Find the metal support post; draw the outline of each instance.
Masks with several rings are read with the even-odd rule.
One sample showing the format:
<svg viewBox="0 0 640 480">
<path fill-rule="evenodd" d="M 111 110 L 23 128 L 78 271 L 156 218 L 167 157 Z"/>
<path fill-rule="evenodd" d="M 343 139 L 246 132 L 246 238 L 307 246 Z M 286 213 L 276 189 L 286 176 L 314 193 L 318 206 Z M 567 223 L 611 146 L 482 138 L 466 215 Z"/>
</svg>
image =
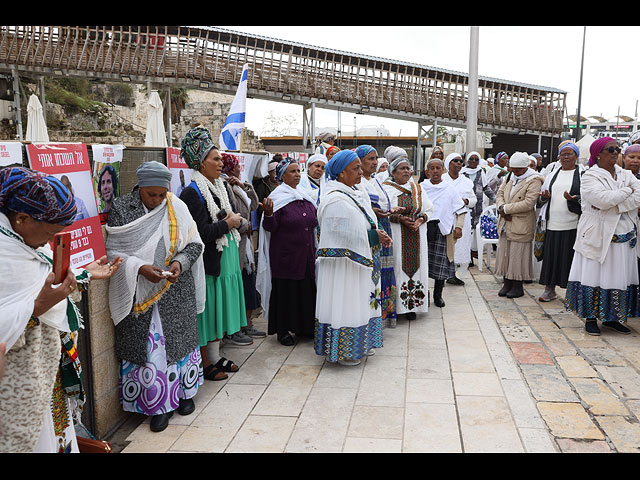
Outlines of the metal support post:
<svg viewBox="0 0 640 480">
<path fill-rule="evenodd" d="M 478 101 L 478 55 L 479 27 L 473 25 L 470 29 L 470 45 L 469 68 L 468 102 L 467 109 L 467 128 L 466 151 L 476 151 L 477 135 L 477 123 Z"/>
</svg>

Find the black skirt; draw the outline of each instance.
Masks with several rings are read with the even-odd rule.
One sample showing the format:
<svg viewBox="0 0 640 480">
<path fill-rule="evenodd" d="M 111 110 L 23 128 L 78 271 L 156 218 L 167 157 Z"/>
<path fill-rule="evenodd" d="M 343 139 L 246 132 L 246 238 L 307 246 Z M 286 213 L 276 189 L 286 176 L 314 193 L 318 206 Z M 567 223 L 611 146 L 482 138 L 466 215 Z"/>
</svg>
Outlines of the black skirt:
<svg viewBox="0 0 640 480">
<path fill-rule="evenodd" d="M 546 286 L 557 286 L 561 288 L 566 288 L 574 254 L 574 247 L 577 229 L 561 231 L 555 231 L 546 229 L 544 244 L 544 251 L 540 276 L 539 283 Z"/>
<path fill-rule="evenodd" d="M 296 280 L 272 278 L 272 287 L 269 305 L 268 330 L 269 335 L 277 334 L 283 336 L 290 332 L 302 337 L 313 338 L 315 327 L 316 285 L 314 277 L 308 272 L 303 280 Z"/>
<path fill-rule="evenodd" d="M 245 306 L 246 310 L 252 310 L 256 309 L 260 307 L 260 302 L 259 295 L 256 289 L 256 272 L 255 270 L 250 274 L 243 269 L 242 272 L 242 277 L 244 290 Z"/>
</svg>

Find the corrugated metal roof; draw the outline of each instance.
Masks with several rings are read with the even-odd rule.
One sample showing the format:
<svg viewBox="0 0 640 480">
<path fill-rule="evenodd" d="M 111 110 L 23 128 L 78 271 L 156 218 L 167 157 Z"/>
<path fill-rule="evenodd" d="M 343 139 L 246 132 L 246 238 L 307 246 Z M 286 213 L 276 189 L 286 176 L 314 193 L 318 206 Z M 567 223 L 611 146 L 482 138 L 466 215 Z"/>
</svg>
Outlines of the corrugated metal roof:
<svg viewBox="0 0 640 480">
<path fill-rule="evenodd" d="M 256 38 L 261 40 L 281 43 L 287 45 L 324 51 L 331 53 L 363 58 L 375 61 L 390 63 L 406 66 L 427 69 L 443 73 L 468 77 L 468 73 L 445 69 L 392 59 L 372 56 L 364 54 L 337 50 L 319 46 L 279 39 L 251 33 L 230 30 L 217 27 L 205 26 L 186 26 L 186 28 L 196 28 L 205 30 L 216 31 Z M 559 93 L 567 93 L 566 91 L 551 87 L 529 84 L 521 82 L 482 76 L 478 76 L 479 80 L 513 85 L 545 91 Z"/>
</svg>

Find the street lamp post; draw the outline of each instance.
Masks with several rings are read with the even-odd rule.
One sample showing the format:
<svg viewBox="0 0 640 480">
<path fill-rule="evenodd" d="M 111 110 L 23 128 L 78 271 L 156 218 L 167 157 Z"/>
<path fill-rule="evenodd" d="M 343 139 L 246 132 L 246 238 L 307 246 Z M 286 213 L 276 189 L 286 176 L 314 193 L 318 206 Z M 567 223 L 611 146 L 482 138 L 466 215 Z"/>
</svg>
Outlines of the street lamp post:
<svg viewBox="0 0 640 480">
<path fill-rule="evenodd" d="M 584 55 L 585 46 L 586 30 L 586 25 L 583 31 L 583 40 L 582 53 L 581 66 L 579 88 L 579 93 L 577 114 L 576 133 L 576 141 L 580 140 L 581 136 L 581 132 L 580 123 L 581 115 L 580 111 L 582 94 L 582 81 L 583 77 Z"/>
<path fill-rule="evenodd" d="M 479 27 L 473 25 L 470 29 L 470 45 L 469 68 L 468 102 L 467 107 L 467 126 L 466 151 L 476 151 L 477 133 L 478 92 L 478 55 Z"/>
</svg>

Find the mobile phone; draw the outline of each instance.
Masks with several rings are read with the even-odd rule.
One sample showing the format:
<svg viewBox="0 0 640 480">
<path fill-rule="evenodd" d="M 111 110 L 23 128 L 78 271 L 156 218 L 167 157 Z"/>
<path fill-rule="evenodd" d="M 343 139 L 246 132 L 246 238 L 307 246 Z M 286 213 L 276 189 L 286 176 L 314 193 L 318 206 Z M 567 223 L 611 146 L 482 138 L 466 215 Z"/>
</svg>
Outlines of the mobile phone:
<svg viewBox="0 0 640 480">
<path fill-rule="evenodd" d="M 62 232 L 54 235 L 53 246 L 53 264 L 54 280 L 53 284 L 56 285 L 62 283 L 67 274 L 70 263 L 70 256 L 71 232 Z"/>
</svg>

